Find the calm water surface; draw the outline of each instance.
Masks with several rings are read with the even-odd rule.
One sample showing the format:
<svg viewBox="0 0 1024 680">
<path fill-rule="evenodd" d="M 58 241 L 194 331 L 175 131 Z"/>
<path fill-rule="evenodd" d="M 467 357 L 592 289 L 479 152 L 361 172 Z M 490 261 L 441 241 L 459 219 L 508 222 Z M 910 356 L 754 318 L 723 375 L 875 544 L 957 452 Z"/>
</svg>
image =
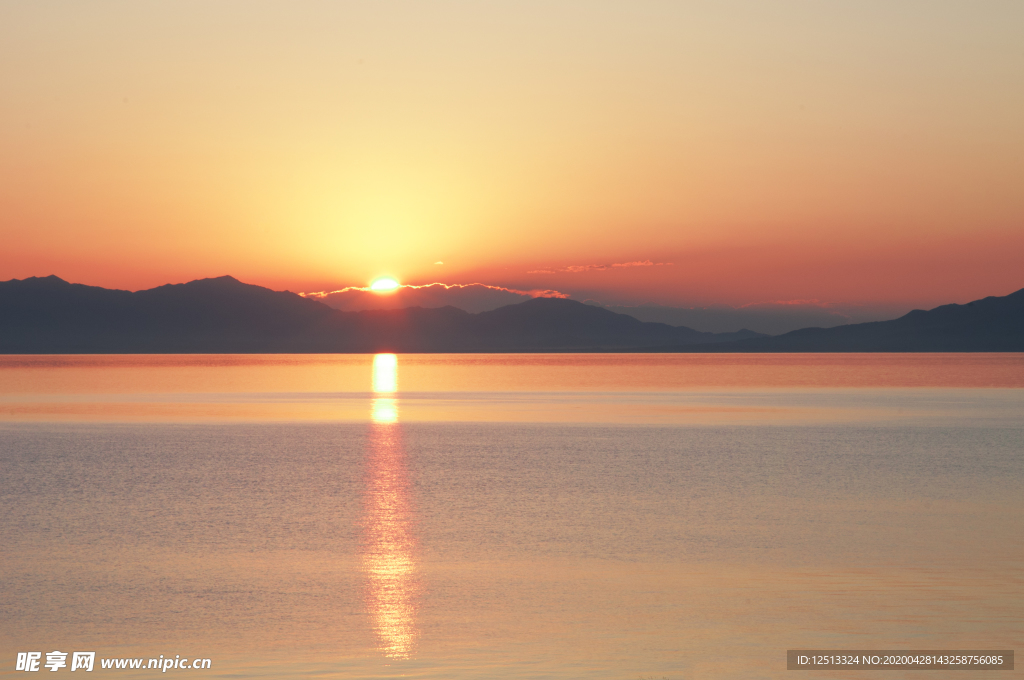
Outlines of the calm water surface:
<svg viewBox="0 0 1024 680">
<path fill-rule="evenodd" d="M 474 678 L 782 678 L 787 648 L 1022 648 L 1024 495 L 1024 355 L 501 355 L 0 357 L 0 464 L 4 549 L 0 573 L 0 675 L 13 675 L 18 652 L 97 651 L 97 657 L 208 657 L 212 670 L 172 672 L 205 677 Z M 149 678 L 155 671 L 101 670 L 97 674 Z"/>
</svg>

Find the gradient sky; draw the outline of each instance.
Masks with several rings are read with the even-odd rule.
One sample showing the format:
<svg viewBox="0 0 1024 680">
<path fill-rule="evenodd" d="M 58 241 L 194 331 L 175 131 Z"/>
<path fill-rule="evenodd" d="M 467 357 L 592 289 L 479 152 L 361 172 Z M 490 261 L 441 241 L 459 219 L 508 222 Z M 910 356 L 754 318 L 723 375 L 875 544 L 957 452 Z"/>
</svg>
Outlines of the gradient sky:
<svg viewBox="0 0 1024 680">
<path fill-rule="evenodd" d="M 1024 2 L 603 2 L 267 2 L 245 1 L 61 2 L 0 0 L 0 279 L 53 274 L 75 282 L 134 289 L 222 274 L 280 289 L 312 291 L 358 286 L 387 273 L 406 283 L 483 283 L 522 290 L 552 289 L 613 304 L 732 305 L 795 300 L 873 306 L 926 306 L 1012 292 L 1024 283 Z"/>
</svg>

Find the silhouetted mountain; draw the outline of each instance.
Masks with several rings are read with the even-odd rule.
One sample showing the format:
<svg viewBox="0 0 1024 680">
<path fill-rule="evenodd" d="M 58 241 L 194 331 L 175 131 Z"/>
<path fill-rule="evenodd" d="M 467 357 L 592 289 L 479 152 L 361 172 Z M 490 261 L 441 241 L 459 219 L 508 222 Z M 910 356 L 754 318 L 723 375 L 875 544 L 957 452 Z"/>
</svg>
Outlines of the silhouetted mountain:
<svg viewBox="0 0 1024 680">
<path fill-rule="evenodd" d="M 343 312 L 298 295 L 246 284 L 228 276 L 131 292 L 67 283 L 56 276 L 0 282 L 0 353 L 112 353 L 399 352 L 461 352 L 643 350 L 654 346 L 703 344 L 758 337 L 753 331 L 717 334 L 651 323 L 570 300 L 543 297 L 475 315 L 452 307 Z"/>
<path fill-rule="evenodd" d="M 819 306 L 816 301 L 804 303 L 786 302 L 767 302 L 736 307 L 721 305 L 702 307 L 678 307 L 650 304 L 632 306 L 600 304 L 589 299 L 586 304 L 591 304 L 644 321 L 665 323 L 674 326 L 685 326 L 711 332 L 724 332 L 745 328 L 774 337 L 795 330 L 811 327 L 831 328 L 835 326 L 895 319 L 909 311 L 909 307 L 878 303 L 870 305 L 839 305 Z"/>
<path fill-rule="evenodd" d="M 290 293 L 281 293 L 241 283 L 229 276 L 130 292 L 68 283 L 55 276 L 0 282 L 0 352 L 12 353 L 252 352 L 273 351 L 272 347 L 290 345 L 302 336 L 296 329 L 309 329 L 332 314 L 330 309 Z"/>
<path fill-rule="evenodd" d="M 928 311 L 915 310 L 895 320 L 846 325 L 830 328 L 807 328 L 772 337 L 765 337 L 718 344 L 694 345 L 660 348 L 655 351 L 711 352 L 1024 352 L 1024 289 L 1003 297 L 988 297 L 962 305 L 954 304 L 944 305 Z"/>
<path fill-rule="evenodd" d="M 673 338 L 672 342 L 683 344 L 724 342 L 739 339 L 760 337 L 759 333 L 743 330 L 733 333 L 709 333 L 657 323 L 642 322 L 632 317 L 578 302 L 559 298 L 535 298 L 525 302 L 478 314 L 478 326 L 482 339 L 493 345 L 501 344 L 507 351 L 526 350 L 535 347 L 562 349 L 577 347 L 611 348 L 620 347 L 648 347 L 660 344 L 659 338 Z"/>
</svg>

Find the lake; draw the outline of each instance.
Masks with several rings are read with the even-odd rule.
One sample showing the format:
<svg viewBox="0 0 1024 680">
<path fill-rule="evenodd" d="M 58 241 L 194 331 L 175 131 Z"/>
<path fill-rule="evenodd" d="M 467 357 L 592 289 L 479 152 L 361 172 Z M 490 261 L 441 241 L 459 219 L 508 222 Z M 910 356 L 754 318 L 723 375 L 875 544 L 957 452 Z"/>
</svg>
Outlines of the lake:
<svg viewBox="0 0 1024 680">
<path fill-rule="evenodd" d="M 96 651 L 96 673 L 151 678 L 155 670 L 103 670 L 101 658 L 210 658 L 210 669 L 166 671 L 199 677 L 480 678 L 783 678 L 787 649 L 1014 649 L 1024 640 L 1024 550 L 1024 354 L 806 354 L 800 355 L 542 354 L 534 355 L 340 355 L 0 356 L 0 457 L 4 553 L 0 574 L 0 676 L 13 675 L 18 652 Z M 860 677 L 849 672 L 802 673 L 799 677 Z M 886 677 L 923 677 L 913 672 L 888 671 Z"/>
</svg>

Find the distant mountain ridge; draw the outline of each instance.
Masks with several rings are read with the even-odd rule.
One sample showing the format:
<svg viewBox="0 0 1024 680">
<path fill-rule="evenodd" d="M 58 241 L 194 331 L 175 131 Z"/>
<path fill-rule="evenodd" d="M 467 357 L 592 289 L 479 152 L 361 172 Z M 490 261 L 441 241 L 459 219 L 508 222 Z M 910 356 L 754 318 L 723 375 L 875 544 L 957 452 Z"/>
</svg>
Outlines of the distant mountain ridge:
<svg viewBox="0 0 1024 680">
<path fill-rule="evenodd" d="M 761 337 L 750 331 L 717 334 L 647 322 L 574 301 L 554 298 L 537 298 L 475 315 L 453 307 L 340 312 L 310 298 L 239 282 L 230 275 L 132 292 L 69 283 L 55 276 L 0 282 L 0 353 L 250 353 L 501 352 L 643 350 L 654 347 L 708 344 Z"/>
<path fill-rule="evenodd" d="M 894 320 L 845 325 L 829 328 L 806 328 L 776 336 L 746 339 L 718 344 L 694 345 L 659 348 L 651 351 L 694 352 L 1024 352 L 1024 288 L 1001 298 L 993 296 L 963 304 L 948 304 L 929 310 L 914 310 Z"/>
<path fill-rule="evenodd" d="M 895 320 L 822 328 L 807 328 L 772 337 L 746 330 L 733 333 L 707 333 L 688 328 L 639 321 L 633 317 L 567 299 L 540 298 L 474 314 L 453 307 L 380 310 L 349 312 L 337 311 L 313 299 L 248 284 L 226 276 L 132 292 L 69 283 L 55 276 L 0 282 L 0 354 L 97 353 L 309 353 L 617 351 L 662 352 L 1024 352 L 1024 288 L 1010 295 L 913 311 Z"/>
</svg>

